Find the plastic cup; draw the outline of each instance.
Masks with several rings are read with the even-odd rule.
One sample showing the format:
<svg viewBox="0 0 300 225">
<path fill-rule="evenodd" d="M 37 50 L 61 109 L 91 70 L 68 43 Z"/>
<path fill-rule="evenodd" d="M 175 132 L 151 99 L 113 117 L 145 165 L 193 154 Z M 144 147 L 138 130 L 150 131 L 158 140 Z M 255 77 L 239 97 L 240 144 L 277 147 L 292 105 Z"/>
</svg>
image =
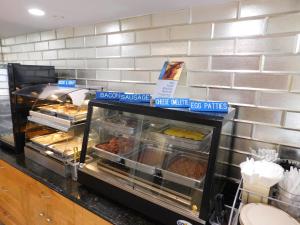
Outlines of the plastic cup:
<svg viewBox="0 0 300 225">
<path fill-rule="evenodd" d="M 256 183 L 251 184 L 246 182 L 243 182 L 243 189 L 247 189 L 242 192 L 242 202 L 245 203 L 268 203 L 268 199 L 270 190 L 270 187 L 268 186 L 264 186 L 260 184 Z M 250 193 L 251 192 L 253 193 Z"/>
</svg>

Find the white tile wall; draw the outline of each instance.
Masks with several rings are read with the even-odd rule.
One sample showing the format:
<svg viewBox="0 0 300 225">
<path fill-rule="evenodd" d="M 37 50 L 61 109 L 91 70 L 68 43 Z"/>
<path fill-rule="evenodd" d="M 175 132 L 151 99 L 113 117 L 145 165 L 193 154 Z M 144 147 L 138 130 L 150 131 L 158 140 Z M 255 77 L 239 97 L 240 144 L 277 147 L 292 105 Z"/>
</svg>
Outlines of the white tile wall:
<svg viewBox="0 0 300 225">
<path fill-rule="evenodd" d="M 289 85 L 289 76 L 287 75 L 280 75 L 282 74 L 276 75 L 269 74 L 251 73 L 237 73 L 235 74 L 234 85 L 236 87 L 251 88 L 256 89 L 272 89 L 283 90 L 288 91 Z"/>
<path fill-rule="evenodd" d="M 110 22 L 106 22 L 97 24 L 95 28 L 96 28 L 96 34 L 109 33 L 113 32 L 117 32 L 120 31 L 120 25 L 118 21 L 114 21 Z"/>
<path fill-rule="evenodd" d="M 214 37 L 218 38 L 223 37 L 236 37 L 251 36 L 262 35 L 264 32 L 264 19 L 258 19 L 256 20 L 250 20 L 233 22 L 221 23 L 217 23 L 215 24 L 214 33 Z"/>
<path fill-rule="evenodd" d="M 105 47 L 97 48 L 96 55 L 97 58 L 114 57 L 119 57 L 121 53 L 120 52 L 120 46 L 115 46 L 111 47 Z"/>
<path fill-rule="evenodd" d="M 165 28 L 160 28 L 158 29 L 153 29 L 140 31 L 136 32 L 136 42 L 150 42 L 161 41 L 165 41 L 169 39 L 169 29 Z"/>
<path fill-rule="evenodd" d="M 300 63 L 299 65 L 300 56 L 298 55 L 293 55 L 289 56 L 267 56 L 265 57 L 264 70 L 269 71 L 284 71 L 299 72 L 300 70 Z"/>
<path fill-rule="evenodd" d="M 56 30 L 56 34 L 58 39 L 62 38 L 66 38 L 73 37 L 74 33 L 74 29 L 71 27 L 67 27 L 65 28 L 61 28 Z"/>
<path fill-rule="evenodd" d="M 35 43 L 35 51 L 36 51 L 48 50 L 48 42 L 37 42 L 39 43 Z"/>
<path fill-rule="evenodd" d="M 106 44 L 106 36 L 104 35 L 99 35 L 97 36 L 91 36 L 85 37 L 85 47 L 90 47 L 105 46 Z"/>
<path fill-rule="evenodd" d="M 211 5 L 209 4 L 204 6 L 194 7 L 191 9 L 192 22 L 196 22 L 215 21 L 233 19 L 237 18 L 237 14 L 238 8 L 237 6 L 238 2 L 236 1 L 227 2 L 227 3 Z"/>
<path fill-rule="evenodd" d="M 297 10 L 300 10 L 300 2 L 297 0 L 283 0 L 285 1 L 279 0 L 268 1 L 254 0 L 245 0 L 241 2 L 241 9 L 240 16 L 242 17 L 246 17 L 259 16 L 278 13 L 289 12 Z"/>
<path fill-rule="evenodd" d="M 150 72 L 148 71 L 122 71 L 121 76 L 121 81 L 129 81 L 142 82 L 149 83 L 150 79 Z"/>
<path fill-rule="evenodd" d="M 121 20 L 121 29 L 122 31 L 127 30 L 139 29 L 143 28 L 147 28 L 151 27 L 151 15 L 147 15 L 145 16 L 137 17 Z"/>
<path fill-rule="evenodd" d="M 191 41 L 190 54 L 193 55 L 225 55 L 229 54 L 229 55 L 234 53 L 234 40 L 213 40 L 211 41 Z"/>
<path fill-rule="evenodd" d="M 19 35 L 21 36 L 17 36 L 16 39 L 15 43 L 17 44 L 26 43 L 27 39 L 27 36 L 25 35 Z"/>
<path fill-rule="evenodd" d="M 30 33 L 32 34 L 27 34 L 27 42 L 36 42 L 41 40 L 41 34 L 39 33 Z"/>
<path fill-rule="evenodd" d="M 286 114 L 285 121 L 285 127 L 290 128 L 296 129 L 300 129 L 300 113 L 291 112 L 287 112 Z"/>
<path fill-rule="evenodd" d="M 295 51 L 295 47 L 297 42 L 297 37 L 298 36 L 295 35 L 291 36 L 283 37 L 263 38 L 241 39 L 240 38 L 237 42 L 237 48 L 236 48 L 238 53 L 251 54 L 272 54 L 279 53 L 277 54 L 284 53 L 292 53 Z"/>
<path fill-rule="evenodd" d="M 134 45 L 122 46 L 121 51 L 121 55 L 124 56 L 149 56 L 150 54 L 150 45 L 148 44 L 143 44 L 139 45 Z"/>
<path fill-rule="evenodd" d="M 63 40 L 57 40 L 49 41 L 49 49 L 61 49 L 65 48 L 65 40 L 61 39 Z"/>
<path fill-rule="evenodd" d="M 98 69 L 107 68 L 108 64 L 106 59 L 90 59 L 86 60 L 86 67 L 89 68 Z"/>
<path fill-rule="evenodd" d="M 190 86 L 219 86 L 230 87 L 232 83 L 232 73 L 218 72 L 188 72 L 188 83 L 186 83 Z"/>
<path fill-rule="evenodd" d="M 186 42 L 166 42 L 164 43 L 155 43 L 151 45 L 151 54 L 154 55 L 186 55 L 188 52 L 188 43 Z"/>
<path fill-rule="evenodd" d="M 84 38 L 82 37 L 78 37 L 80 38 L 72 38 L 66 39 L 66 47 L 69 48 L 75 48 L 84 47 Z"/>
<path fill-rule="evenodd" d="M 20 62 L 25 64 L 52 65 L 64 74 L 68 73 L 75 79 L 75 73 L 80 84 L 96 87 L 102 86 L 110 90 L 136 92 L 152 92 L 163 64 L 167 60 L 185 61 L 185 69 L 176 92 L 176 96 L 196 99 L 228 101 L 234 106 L 239 107 L 239 116 L 237 120 L 237 130 L 234 150 L 240 152 L 249 152 L 249 147 L 259 147 L 278 148 L 282 145 L 300 147 L 300 127 L 299 122 L 300 106 L 300 4 L 299 0 L 245 0 L 241 1 L 229 1 L 222 3 L 209 3 L 186 9 L 105 22 L 78 27 L 70 27 L 4 38 L 0 44 L 4 62 Z M 237 164 L 246 155 L 234 152 L 232 164 Z"/>
<path fill-rule="evenodd" d="M 150 57 L 152 58 L 147 57 L 149 58 L 136 58 L 135 61 L 135 68 L 138 70 L 159 70 L 161 69 L 164 62 L 168 60 L 167 59 L 166 57 Z"/>
<path fill-rule="evenodd" d="M 130 69 L 128 70 L 133 69 L 134 69 L 134 59 L 132 58 L 117 58 L 113 59 L 114 58 L 110 59 L 109 60 L 108 62 L 109 68 L 114 69 L 125 69 L 123 70 Z"/>
<path fill-rule="evenodd" d="M 95 26 L 93 25 L 88 25 L 90 26 L 86 26 L 76 27 L 74 29 L 74 36 L 79 36 L 90 35 L 94 35 L 95 33 Z"/>
<path fill-rule="evenodd" d="M 259 62 L 260 58 L 257 56 L 213 56 L 212 59 L 212 69 L 217 70 L 252 70 L 256 71 L 259 70 Z"/>
<path fill-rule="evenodd" d="M 164 26 L 178 24 L 185 24 L 189 22 L 189 11 L 188 9 L 184 9 L 182 10 L 175 11 L 169 12 L 165 12 L 157 14 L 153 14 L 152 17 L 152 25 L 155 26 Z"/>
<path fill-rule="evenodd" d="M 134 34 L 133 32 L 131 33 L 126 33 L 114 34 L 108 35 L 108 45 L 114 45 L 123 44 L 134 43 Z"/>
<path fill-rule="evenodd" d="M 274 33 L 278 33 L 295 32 L 299 32 L 300 30 L 300 25 L 298 21 L 300 20 L 300 13 L 296 13 L 294 14 L 290 14 L 279 16 L 271 17 L 268 22 L 267 29 L 267 33 L 273 34 Z"/>
<path fill-rule="evenodd" d="M 56 34 L 55 30 L 53 30 L 49 31 L 41 32 L 41 39 L 42 41 L 47 40 L 57 39 L 56 38 Z"/>
<path fill-rule="evenodd" d="M 44 51 L 43 54 L 43 59 L 48 60 L 53 59 L 57 59 L 58 55 L 57 57 L 57 51 L 56 50 L 52 50 L 50 51 Z"/>
<path fill-rule="evenodd" d="M 185 69 L 188 71 L 199 71 L 208 70 L 209 62 L 209 57 L 183 57 L 177 58 L 173 57 L 175 58 L 170 58 L 170 60 L 175 61 L 184 61 L 185 63 Z"/>
<path fill-rule="evenodd" d="M 99 80 L 112 81 L 120 81 L 121 79 L 121 71 L 115 70 L 98 70 L 96 74 L 97 75 L 97 79 Z"/>
<path fill-rule="evenodd" d="M 188 25 L 172 27 L 171 30 L 170 37 L 172 40 L 185 39 L 195 39 L 206 38 L 210 38 L 211 36 L 212 25 L 210 24 L 196 24 L 194 25 Z"/>
</svg>

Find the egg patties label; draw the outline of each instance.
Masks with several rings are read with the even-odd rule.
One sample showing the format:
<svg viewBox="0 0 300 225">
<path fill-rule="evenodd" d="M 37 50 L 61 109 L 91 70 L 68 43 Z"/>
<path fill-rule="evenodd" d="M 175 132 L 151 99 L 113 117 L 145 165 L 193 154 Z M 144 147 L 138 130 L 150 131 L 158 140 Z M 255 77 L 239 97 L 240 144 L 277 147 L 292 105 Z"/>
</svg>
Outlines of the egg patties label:
<svg viewBox="0 0 300 225">
<path fill-rule="evenodd" d="M 208 112 L 218 112 L 227 113 L 228 111 L 229 105 L 228 107 L 228 102 L 217 102 L 199 101 L 191 101 L 190 104 L 190 111 Z"/>
</svg>

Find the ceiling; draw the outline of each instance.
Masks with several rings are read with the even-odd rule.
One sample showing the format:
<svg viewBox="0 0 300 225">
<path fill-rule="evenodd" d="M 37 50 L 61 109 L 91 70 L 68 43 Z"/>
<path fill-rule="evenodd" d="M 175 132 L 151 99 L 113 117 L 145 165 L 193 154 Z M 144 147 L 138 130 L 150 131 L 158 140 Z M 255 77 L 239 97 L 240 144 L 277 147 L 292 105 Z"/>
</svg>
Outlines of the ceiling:
<svg viewBox="0 0 300 225">
<path fill-rule="evenodd" d="M 38 31 L 48 30 L 50 29 L 68 26 L 74 26 L 83 25 L 123 18 L 176 9 L 180 9 L 202 4 L 223 2 L 229 0 L 1 0 L 0 15 L 0 38 Z M 46 15 L 42 17 L 35 17 L 27 13 L 28 8 L 39 8 L 45 11 Z"/>
</svg>

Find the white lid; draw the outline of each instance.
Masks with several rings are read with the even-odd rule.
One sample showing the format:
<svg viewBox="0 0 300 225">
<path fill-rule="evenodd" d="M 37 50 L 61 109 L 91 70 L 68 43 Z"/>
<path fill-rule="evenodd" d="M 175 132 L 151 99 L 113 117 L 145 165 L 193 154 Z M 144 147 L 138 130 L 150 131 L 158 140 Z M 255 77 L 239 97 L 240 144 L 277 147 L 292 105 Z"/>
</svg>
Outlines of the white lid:
<svg viewBox="0 0 300 225">
<path fill-rule="evenodd" d="M 299 225 L 299 223 L 293 218 L 285 212 L 275 207 L 259 203 L 251 203 L 242 207 L 240 215 L 240 223 L 243 225 Z"/>
</svg>

